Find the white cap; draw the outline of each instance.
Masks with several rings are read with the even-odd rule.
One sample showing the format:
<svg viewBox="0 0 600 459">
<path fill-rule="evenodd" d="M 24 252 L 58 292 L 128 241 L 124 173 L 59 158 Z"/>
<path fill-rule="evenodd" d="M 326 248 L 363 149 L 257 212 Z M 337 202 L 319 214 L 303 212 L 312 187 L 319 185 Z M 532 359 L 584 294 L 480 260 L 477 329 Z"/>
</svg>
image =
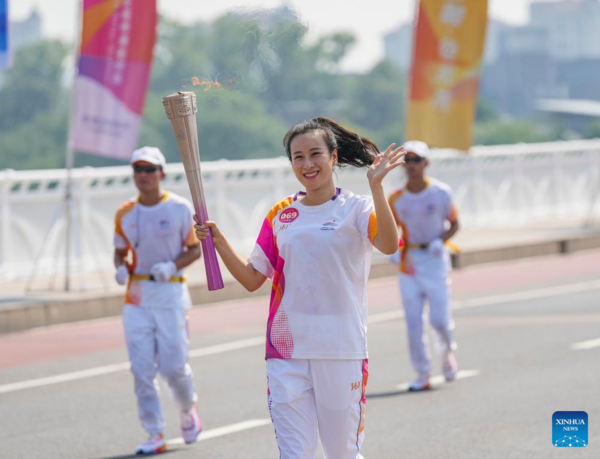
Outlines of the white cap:
<svg viewBox="0 0 600 459">
<path fill-rule="evenodd" d="M 158 166 L 165 167 L 166 163 L 165 157 L 159 149 L 154 147 L 145 146 L 134 151 L 131 157 L 130 164 L 133 164 L 140 161 L 144 161 Z"/>
<path fill-rule="evenodd" d="M 410 152 L 415 154 L 423 158 L 427 158 L 429 156 L 430 150 L 427 144 L 421 141 L 415 140 L 411 140 L 404 143 L 403 147 L 406 153 Z"/>
</svg>

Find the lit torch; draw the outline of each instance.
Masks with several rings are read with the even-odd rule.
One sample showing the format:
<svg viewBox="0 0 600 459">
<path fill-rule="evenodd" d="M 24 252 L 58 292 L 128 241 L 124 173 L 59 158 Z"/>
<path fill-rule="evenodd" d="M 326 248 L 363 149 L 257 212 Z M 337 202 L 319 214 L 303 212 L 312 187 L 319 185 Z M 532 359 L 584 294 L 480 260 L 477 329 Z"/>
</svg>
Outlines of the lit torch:
<svg viewBox="0 0 600 459">
<path fill-rule="evenodd" d="M 209 219 L 204 194 L 202 182 L 196 118 L 197 107 L 195 94 L 191 92 L 179 92 L 163 98 L 163 104 L 167 117 L 170 121 L 176 139 L 194 204 L 194 208 L 200 224 L 204 224 Z M 202 246 L 209 290 L 218 290 L 224 287 L 214 244 L 209 229 L 209 238 L 202 241 Z"/>
</svg>

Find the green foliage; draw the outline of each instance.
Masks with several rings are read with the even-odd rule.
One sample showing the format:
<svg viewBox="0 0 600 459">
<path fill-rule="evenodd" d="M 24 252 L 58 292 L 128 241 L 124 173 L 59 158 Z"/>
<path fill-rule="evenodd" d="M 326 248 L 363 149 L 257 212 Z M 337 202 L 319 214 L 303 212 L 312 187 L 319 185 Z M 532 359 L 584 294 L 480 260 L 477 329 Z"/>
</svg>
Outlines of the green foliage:
<svg viewBox="0 0 600 459">
<path fill-rule="evenodd" d="M 287 129 L 278 118 L 270 116 L 265 109 L 254 97 L 240 92 L 220 90 L 205 92 L 197 92 L 198 104 L 198 128 L 200 152 L 202 160 L 263 158 L 283 155 L 282 139 Z M 140 144 L 158 146 L 163 152 L 169 162 L 180 161 L 176 144 L 170 125 L 165 116 L 160 97 L 152 93 L 147 105 L 140 141 Z"/>
<path fill-rule="evenodd" d="M 556 136 L 540 125 L 527 120 L 505 120 L 501 121 L 491 121 L 484 123 L 476 124 L 474 134 L 474 145 L 497 145 L 504 144 L 525 143 L 542 142 L 556 140 Z"/>
<path fill-rule="evenodd" d="M 66 46 L 59 41 L 46 41 L 21 48 L 15 55 L 13 67 L 6 72 L 0 97 L 0 131 L 5 131 L 29 122 L 38 114 L 49 110 L 56 106 L 64 97 L 65 93 L 62 82 L 63 72 L 63 63 L 67 53 Z"/>
<path fill-rule="evenodd" d="M 289 124 L 311 116 L 331 116 L 362 135 L 371 138 L 384 150 L 390 143 L 403 143 L 407 92 L 407 75 L 390 61 L 382 61 L 364 75 L 341 74 L 340 66 L 355 42 L 354 35 L 344 32 L 334 32 L 307 43 L 308 28 L 292 14 L 284 9 L 273 15 L 225 14 L 209 24 L 199 23 L 188 25 L 163 17 L 160 21 L 149 92 L 146 101 L 139 144 L 159 146 L 169 161 L 179 161 L 175 140 L 162 106 L 162 97 L 179 90 L 194 90 L 198 96 L 198 125 L 201 156 L 206 160 L 274 157 L 284 154 L 281 142 Z M 0 169 L 10 167 L 15 169 L 64 167 L 68 123 L 69 89 L 65 85 L 64 63 L 67 55 L 67 45 L 50 39 L 21 49 L 15 55 L 14 67 L 3 75 L 0 91 Z M 502 121 L 493 106 L 485 100 L 479 100 L 476 115 L 475 144 L 493 144 L 552 140 L 564 137 L 565 127 L 551 120 L 523 121 Z M 77 152 L 75 165 L 100 166 L 122 164 L 124 162 Z M 192 86 L 192 77 L 219 82 L 206 93 L 207 86 Z M 600 137 L 600 121 L 589 125 L 585 137 Z"/>
<path fill-rule="evenodd" d="M 488 122 L 492 121 L 497 120 L 499 116 L 498 112 L 495 108 L 490 102 L 483 98 L 479 97 L 477 102 L 475 116 L 475 122 Z"/>
<path fill-rule="evenodd" d="M 67 129 L 68 98 L 62 81 L 64 61 L 67 54 L 66 46 L 58 41 L 45 41 L 19 49 L 15 55 L 13 67 L 5 74 L 3 85 L 0 91 L 0 142 L 2 154 L 0 156 L 0 169 L 7 168 L 22 169 L 63 167 L 64 163 Z"/>
<path fill-rule="evenodd" d="M 587 139 L 600 138 L 600 120 L 596 120 L 591 122 L 584 128 L 583 136 Z"/>
<path fill-rule="evenodd" d="M 166 95 L 182 89 L 185 85 L 189 86 L 191 82 L 190 77 L 198 76 L 201 71 L 209 67 L 210 61 L 206 51 L 208 39 L 207 27 L 201 24 L 195 24 L 187 27 L 161 16 L 158 32 L 158 38 L 155 49 L 150 88 L 159 94 Z"/>
<path fill-rule="evenodd" d="M 269 116 L 263 107 L 250 96 L 239 93 L 222 91 L 218 94 L 209 94 L 199 98 L 198 103 L 202 110 L 206 110 L 206 116 L 201 116 L 199 123 L 199 141 L 201 154 L 203 158 L 214 160 L 223 158 L 230 159 L 252 159 L 279 156 L 284 154 L 282 139 L 286 132 L 286 127 L 279 119 Z"/>
<path fill-rule="evenodd" d="M 37 113 L 30 121 L 19 125 L 13 129 L 0 132 L 0 142 L 2 154 L 0 156 L 0 169 L 10 168 L 15 169 L 39 169 L 64 167 L 66 153 L 67 121 L 67 103 L 61 103 L 49 111 Z"/>
<path fill-rule="evenodd" d="M 404 123 L 405 114 L 406 84 L 406 75 L 392 63 L 384 60 L 373 68 L 369 73 L 356 78 L 349 97 L 350 105 L 348 112 L 349 119 L 356 124 L 375 130 L 386 130 L 390 125 L 399 130 Z"/>
</svg>

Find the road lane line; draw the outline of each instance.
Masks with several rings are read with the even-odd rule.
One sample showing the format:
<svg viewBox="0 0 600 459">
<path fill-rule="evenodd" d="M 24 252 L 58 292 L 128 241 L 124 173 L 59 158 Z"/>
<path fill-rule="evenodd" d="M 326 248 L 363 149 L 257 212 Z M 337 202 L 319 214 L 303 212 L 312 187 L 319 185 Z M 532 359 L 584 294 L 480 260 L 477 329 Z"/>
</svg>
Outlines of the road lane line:
<svg viewBox="0 0 600 459">
<path fill-rule="evenodd" d="M 53 376 L 29 380 L 14 383 L 6 384 L 0 386 L 0 394 L 38 387 L 56 384 L 76 380 L 99 376 L 126 370 L 130 368 L 129 362 L 123 362 L 117 364 L 93 368 L 86 370 L 79 371 L 61 374 Z"/>
<path fill-rule="evenodd" d="M 600 289 L 600 280 L 582 283 L 559 286 L 501 295 L 497 295 L 453 302 L 453 309 L 463 309 L 500 304 L 513 301 L 519 301 L 577 293 Z M 130 366 L 129 361 L 116 364 L 41 378 L 0 385 L 0 394 L 66 382 L 114 373 L 129 370 Z M 196 349 L 190 351 L 190 358 L 207 356 L 251 347 L 264 344 L 265 336 L 258 336 L 242 340 Z M 373 314 L 369 317 L 369 324 L 381 323 L 402 318 L 404 315 L 402 311 L 390 311 L 385 313 Z"/>
<path fill-rule="evenodd" d="M 453 301 L 452 305 L 453 309 L 464 309 L 513 302 L 525 301 L 526 300 L 543 298 L 583 292 L 600 289 L 600 281 L 590 281 L 581 283 L 542 288 L 533 290 L 492 296 L 458 301 Z"/>
<path fill-rule="evenodd" d="M 53 376 L 0 385 L 0 394 L 38 387 L 50 385 L 93 377 L 105 375 L 122 371 L 126 371 L 130 369 L 130 363 L 128 361 L 116 364 L 93 368 L 85 370 L 61 374 Z M 191 350 L 189 354 L 190 358 L 212 355 L 251 347 L 262 344 L 264 345 L 265 340 L 264 336 L 260 336 L 242 340 Z"/>
<path fill-rule="evenodd" d="M 577 343 L 572 344 L 571 347 L 572 350 L 588 350 L 593 348 L 600 347 L 600 338 L 596 339 L 594 339 Z"/>
<path fill-rule="evenodd" d="M 459 371 L 456 377 L 456 380 L 464 379 L 480 375 L 480 370 L 463 370 Z M 437 386 L 442 384 L 446 382 L 444 376 L 440 375 L 437 375 L 430 378 L 430 382 L 431 386 Z M 403 383 L 396 386 L 397 390 L 403 390 L 408 391 L 409 387 L 409 383 Z M 368 399 L 368 393 L 367 396 Z"/>
<path fill-rule="evenodd" d="M 368 324 L 370 325 L 398 319 L 404 318 L 405 314 L 402 310 L 397 310 L 383 313 L 369 315 L 368 320 Z"/>
<path fill-rule="evenodd" d="M 253 419 L 204 431 L 199 436 L 197 442 L 205 441 L 211 439 L 235 433 L 271 424 L 271 420 L 267 418 L 265 419 Z M 185 443 L 182 437 L 178 437 L 167 441 L 169 446 L 186 444 Z"/>
<path fill-rule="evenodd" d="M 194 349 L 189 351 L 189 356 L 190 358 L 207 356 L 246 348 L 265 344 L 265 335 L 255 337 L 233 342 L 225 343 L 208 347 Z"/>
</svg>

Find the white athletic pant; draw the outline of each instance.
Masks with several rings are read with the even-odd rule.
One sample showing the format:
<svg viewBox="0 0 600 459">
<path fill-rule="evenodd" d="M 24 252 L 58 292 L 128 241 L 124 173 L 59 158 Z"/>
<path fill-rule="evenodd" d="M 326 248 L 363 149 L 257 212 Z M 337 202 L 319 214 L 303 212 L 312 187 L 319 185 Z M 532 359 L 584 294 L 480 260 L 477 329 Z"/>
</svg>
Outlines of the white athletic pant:
<svg viewBox="0 0 600 459">
<path fill-rule="evenodd" d="M 364 438 L 365 392 L 368 376 L 368 360 L 271 359 L 267 359 L 268 403 L 280 453 L 280 459 L 314 459 L 317 451 L 317 432 L 318 432 L 326 459 L 364 459 L 359 453 Z"/>
<path fill-rule="evenodd" d="M 167 308 L 149 308 L 141 306 L 125 305 L 123 312 L 123 321 L 126 341 L 131 364 L 131 370 L 134 376 L 135 393 L 137 397 L 138 413 L 142 427 L 151 435 L 162 433 L 165 425 L 159 400 L 159 388 L 156 376 L 158 371 L 166 382 L 173 399 L 181 411 L 192 409 L 197 398 L 193 385 L 193 372 L 187 362 L 189 343 L 187 329 L 186 311 L 183 307 Z"/>
<path fill-rule="evenodd" d="M 429 353 L 427 335 L 424 324 L 426 315 L 424 308 L 425 300 L 429 302 L 429 320 L 439 339 L 439 348 L 442 353 L 457 348 L 454 339 L 454 323 L 451 316 L 450 304 L 451 300 L 450 260 L 446 250 L 442 256 L 435 256 L 424 250 L 417 250 L 411 249 L 409 254 L 414 264 L 416 275 L 399 274 L 399 280 L 401 297 L 405 312 L 411 360 L 414 368 L 419 375 L 431 374 L 431 358 Z"/>
</svg>

